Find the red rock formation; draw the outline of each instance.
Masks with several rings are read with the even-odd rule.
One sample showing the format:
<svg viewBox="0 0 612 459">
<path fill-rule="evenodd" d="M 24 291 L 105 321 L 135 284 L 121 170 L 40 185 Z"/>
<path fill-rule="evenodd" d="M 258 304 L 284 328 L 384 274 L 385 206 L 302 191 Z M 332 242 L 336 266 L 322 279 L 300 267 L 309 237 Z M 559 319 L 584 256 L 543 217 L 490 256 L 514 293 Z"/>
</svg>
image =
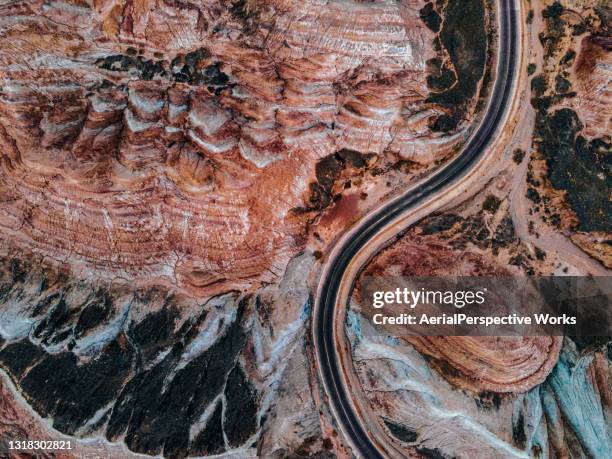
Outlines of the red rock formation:
<svg viewBox="0 0 612 459">
<path fill-rule="evenodd" d="M 343 148 L 379 154 L 386 150 L 424 164 L 448 154 L 459 141 L 459 135 L 432 134 L 427 122 L 441 110 L 426 103 L 425 61 L 433 55 L 430 44 L 433 35 L 418 18 L 418 0 L 407 4 L 278 0 L 261 2 L 98 0 L 68 3 L 39 1 L 7 4 L 0 8 L 0 137 L 2 158 L 0 176 L 0 224 L 3 236 L 62 261 L 70 261 L 83 273 L 135 279 L 159 278 L 198 294 L 214 294 L 230 287 L 246 288 L 253 282 L 275 280 L 291 256 L 302 250 L 305 216 L 290 212 L 304 204 L 316 161 Z"/>
<path fill-rule="evenodd" d="M 438 370 L 442 376 L 457 387 L 479 393 L 483 391 L 500 392 L 525 392 L 544 380 L 557 361 L 562 341 L 561 337 L 538 336 L 534 337 L 446 336 L 406 336 L 400 338 L 415 347 L 419 352 L 429 357 L 432 366 Z M 476 250 L 455 250 L 449 240 L 452 236 L 448 234 L 441 237 L 437 234 L 423 234 L 422 229 L 414 229 L 397 242 L 377 255 L 364 271 L 363 276 L 512 276 L 513 270 L 497 264 L 494 259 Z M 373 313 L 371 308 L 364 308 L 360 311 L 367 317 Z M 465 227 L 458 232 L 459 237 L 468 231 Z"/>
<path fill-rule="evenodd" d="M 563 338 L 555 337 L 458 337 L 418 337 L 405 339 L 422 353 L 433 358 L 432 365 L 439 370 L 444 377 L 460 388 L 465 388 L 477 393 L 487 391 L 503 393 L 510 392 L 524 392 L 544 381 L 557 361 Z M 449 365 L 455 371 L 449 371 Z"/>
<path fill-rule="evenodd" d="M 612 129 L 612 88 L 609 83 L 612 76 L 612 52 L 612 38 L 588 36 L 582 40 L 580 53 L 576 59 L 574 70 L 577 96 L 574 103 L 578 114 L 584 125 L 584 134 L 589 137 L 608 136 Z"/>
</svg>

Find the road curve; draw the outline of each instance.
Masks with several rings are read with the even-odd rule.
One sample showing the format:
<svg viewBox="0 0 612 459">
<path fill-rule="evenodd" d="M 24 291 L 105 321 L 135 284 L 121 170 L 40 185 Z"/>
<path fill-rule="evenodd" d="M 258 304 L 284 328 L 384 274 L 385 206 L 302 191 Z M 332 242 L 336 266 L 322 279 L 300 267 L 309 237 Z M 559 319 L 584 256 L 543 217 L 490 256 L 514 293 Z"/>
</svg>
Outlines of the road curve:
<svg viewBox="0 0 612 459">
<path fill-rule="evenodd" d="M 335 338 L 335 309 L 339 300 L 340 285 L 344 282 L 354 282 L 355 279 L 345 279 L 345 274 L 353 258 L 384 228 L 400 216 L 446 190 L 451 185 L 473 170 L 483 156 L 492 139 L 502 125 L 513 96 L 513 83 L 518 72 L 520 30 L 518 12 L 520 8 L 518 0 L 497 0 L 498 16 L 498 44 L 496 79 L 486 112 L 480 124 L 468 141 L 462 153 L 424 182 L 400 197 L 391 201 L 366 217 L 352 230 L 350 238 L 345 238 L 334 251 L 336 255 L 329 260 L 319 284 L 313 315 L 313 339 L 319 374 L 334 417 L 357 455 L 370 459 L 386 457 L 379 452 L 381 441 L 374 437 L 360 422 L 360 416 L 355 410 L 343 373 L 353 369 L 344 369 L 340 363 L 339 352 Z"/>
</svg>

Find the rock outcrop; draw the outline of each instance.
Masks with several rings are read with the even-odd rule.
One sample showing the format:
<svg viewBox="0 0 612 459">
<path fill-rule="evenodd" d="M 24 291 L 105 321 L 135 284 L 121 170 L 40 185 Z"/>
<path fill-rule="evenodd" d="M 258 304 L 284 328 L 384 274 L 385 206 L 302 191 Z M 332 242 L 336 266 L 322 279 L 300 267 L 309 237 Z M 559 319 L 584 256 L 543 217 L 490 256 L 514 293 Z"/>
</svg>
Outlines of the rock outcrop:
<svg viewBox="0 0 612 459">
<path fill-rule="evenodd" d="M 4 379 L 0 387 L 0 455 L 9 439 L 69 439 L 75 442 L 73 457 L 105 453 L 129 458 L 137 453 L 177 457 L 225 454 L 238 457 L 331 456 L 343 440 L 323 418 L 307 349 L 311 298 L 308 280 L 322 254 L 317 251 L 394 189 L 445 161 L 461 147 L 476 112 L 485 64 L 485 40 L 478 40 L 474 67 L 458 60 L 465 47 L 445 48 L 450 35 L 439 41 L 439 26 L 423 19 L 425 1 L 232 0 L 38 0 L 0 3 L 0 361 Z M 460 98 L 461 111 L 452 112 L 450 101 L 431 97 L 438 93 Z M 484 31 L 484 2 L 476 2 L 479 30 Z M 432 84 L 432 74 L 444 71 L 443 81 Z"/>
<path fill-rule="evenodd" d="M 2 157 L 0 175 L 0 225 L 3 237 L 73 265 L 84 274 L 132 279 L 155 278 L 197 295 L 220 293 L 230 288 L 277 280 L 290 258 L 302 249 L 307 216 L 291 212 L 307 200 L 317 161 L 344 149 L 377 155 L 390 154 L 427 165 L 451 153 L 462 139 L 460 133 L 435 133 L 429 124 L 446 109 L 427 100 L 426 61 L 434 56 L 432 34 L 418 16 L 419 3 L 292 1 L 180 2 L 131 0 L 83 2 L 11 2 L 0 7 L 0 141 Z"/>
</svg>

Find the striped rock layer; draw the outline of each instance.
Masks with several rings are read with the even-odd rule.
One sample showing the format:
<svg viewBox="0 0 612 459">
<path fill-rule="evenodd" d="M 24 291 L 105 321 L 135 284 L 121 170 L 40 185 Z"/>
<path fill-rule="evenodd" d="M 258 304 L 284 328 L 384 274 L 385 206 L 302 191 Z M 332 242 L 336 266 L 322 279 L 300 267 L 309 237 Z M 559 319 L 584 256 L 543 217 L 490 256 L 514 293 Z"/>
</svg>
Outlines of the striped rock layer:
<svg viewBox="0 0 612 459">
<path fill-rule="evenodd" d="M 390 154 L 427 165 L 451 152 L 461 139 L 461 133 L 433 133 L 429 126 L 445 110 L 427 101 L 426 61 L 434 56 L 432 41 L 434 35 L 419 18 L 420 1 L 376 3 L 278 0 L 263 2 L 95 0 L 75 2 L 49 1 L 14 2 L 0 6 L 0 235 L 61 262 L 69 261 L 81 273 L 133 279 L 159 279 L 198 294 L 212 294 L 276 279 L 292 256 L 303 248 L 307 216 L 292 210 L 304 207 L 318 160 L 343 149 L 378 155 Z"/>
</svg>

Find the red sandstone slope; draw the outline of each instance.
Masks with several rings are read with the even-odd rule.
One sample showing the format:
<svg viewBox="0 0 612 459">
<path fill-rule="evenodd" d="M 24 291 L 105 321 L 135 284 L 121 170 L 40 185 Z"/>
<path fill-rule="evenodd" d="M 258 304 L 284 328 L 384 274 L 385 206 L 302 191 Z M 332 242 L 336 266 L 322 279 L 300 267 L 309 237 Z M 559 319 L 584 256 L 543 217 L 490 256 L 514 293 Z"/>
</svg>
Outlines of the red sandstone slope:
<svg viewBox="0 0 612 459">
<path fill-rule="evenodd" d="M 84 273 L 131 279 L 159 278 L 198 294 L 211 294 L 257 281 L 273 281 L 293 255 L 301 250 L 306 216 L 290 211 L 304 205 L 317 161 L 344 148 L 381 155 L 385 152 L 426 164 L 449 153 L 460 137 L 431 133 L 427 122 L 443 111 L 426 102 L 425 61 L 434 55 L 430 45 L 433 35 L 408 5 L 279 1 L 245 3 L 136 1 L 123 1 L 14 3 L 1 7 L 0 40 L 0 140 L 2 147 L 0 222 L 3 236 L 63 262 L 68 261 Z"/>
</svg>

